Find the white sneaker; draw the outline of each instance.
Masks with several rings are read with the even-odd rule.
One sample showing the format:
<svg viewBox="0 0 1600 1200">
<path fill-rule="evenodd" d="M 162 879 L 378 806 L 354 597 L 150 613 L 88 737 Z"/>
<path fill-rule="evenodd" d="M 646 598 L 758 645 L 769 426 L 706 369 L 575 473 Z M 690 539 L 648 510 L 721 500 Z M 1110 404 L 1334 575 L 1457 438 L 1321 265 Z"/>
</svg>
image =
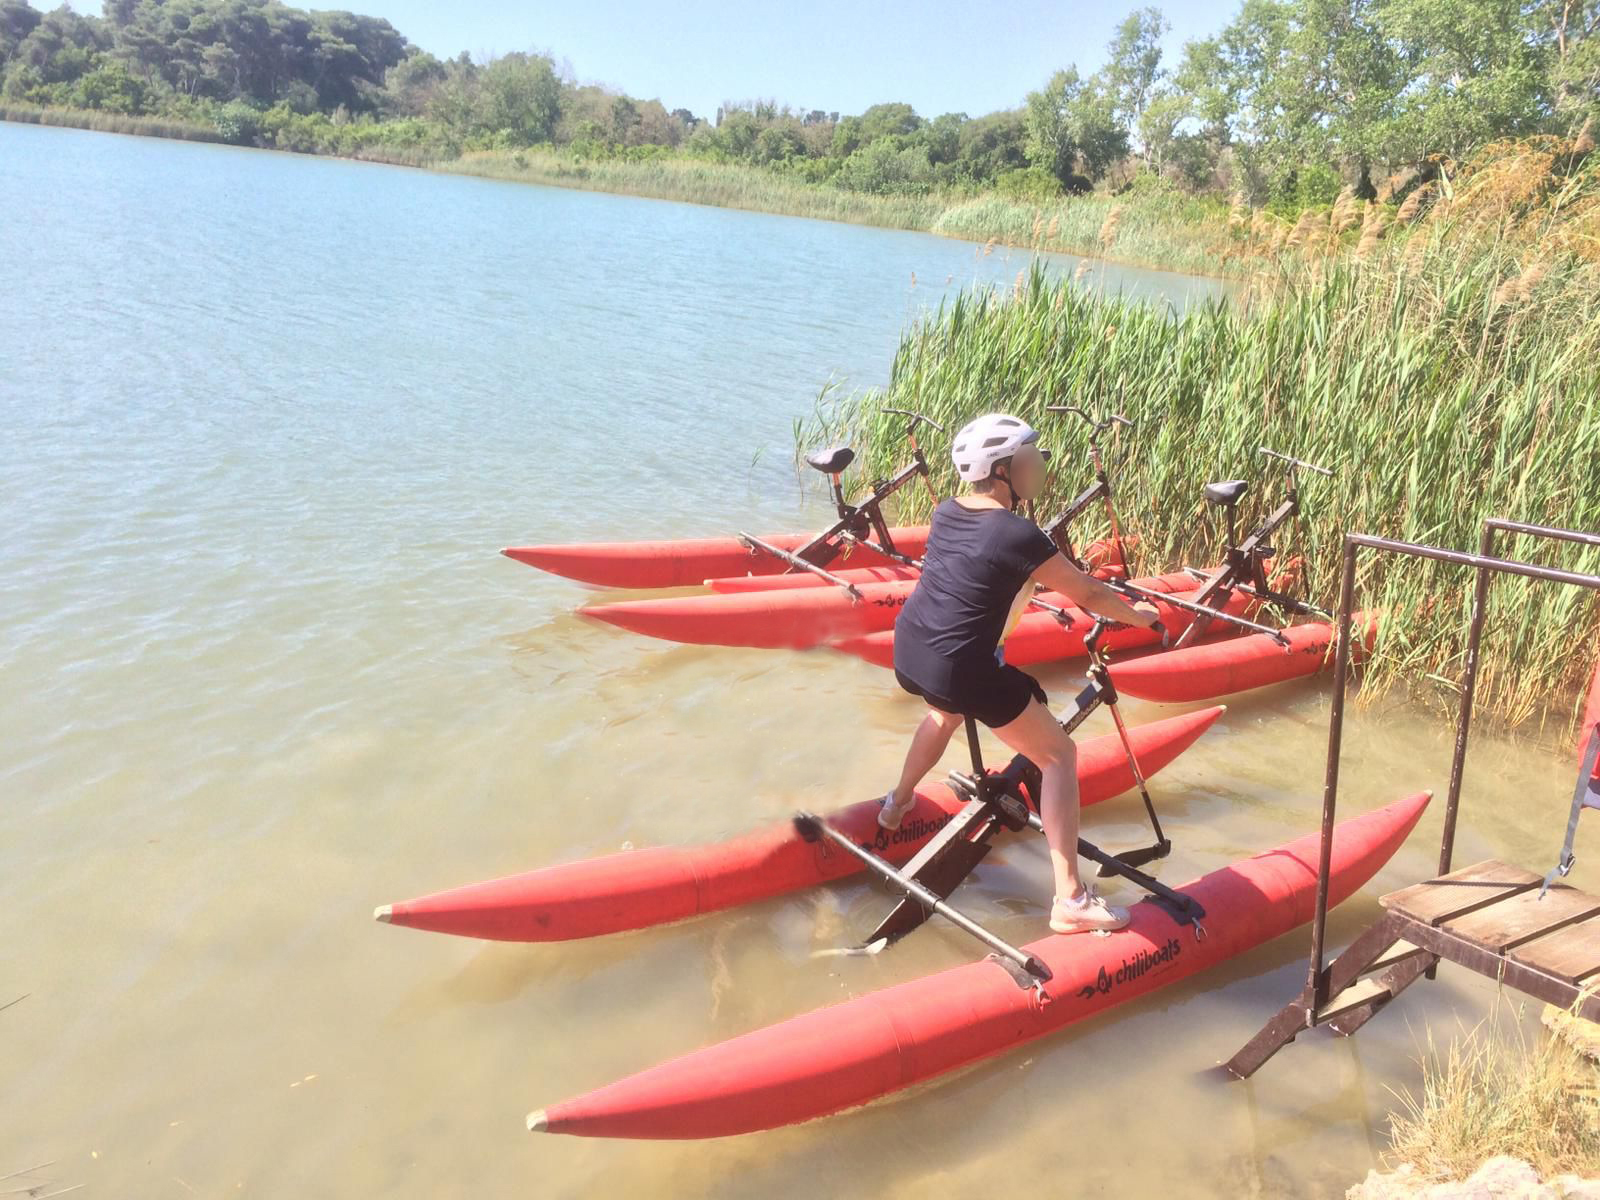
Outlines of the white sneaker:
<svg viewBox="0 0 1600 1200">
<path fill-rule="evenodd" d="M 894 798 L 894 794 L 892 790 L 880 800 L 881 808 L 877 818 L 879 826 L 888 831 L 894 831 L 898 829 L 904 817 L 916 804 L 916 793 L 911 793 L 904 802 L 897 802 Z"/>
<path fill-rule="evenodd" d="M 1101 898 L 1092 886 L 1085 885 L 1085 891 L 1077 898 L 1054 898 L 1048 927 L 1057 934 L 1117 930 L 1125 927 L 1132 921 L 1128 908 L 1109 904 Z"/>
</svg>

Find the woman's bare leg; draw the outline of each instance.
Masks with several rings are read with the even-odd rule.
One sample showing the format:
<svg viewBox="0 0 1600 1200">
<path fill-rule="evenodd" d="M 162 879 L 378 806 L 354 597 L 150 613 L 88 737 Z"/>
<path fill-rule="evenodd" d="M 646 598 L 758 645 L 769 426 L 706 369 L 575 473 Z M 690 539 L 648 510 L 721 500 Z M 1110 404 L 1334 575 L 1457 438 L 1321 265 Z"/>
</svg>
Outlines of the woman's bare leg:
<svg viewBox="0 0 1600 1200">
<path fill-rule="evenodd" d="M 962 726 L 963 720 L 961 716 L 930 708 L 914 735 L 906 757 L 900 779 L 890 797 L 890 803 L 903 808 L 915 789 L 938 762 L 945 751 L 955 731 Z"/>
<path fill-rule="evenodd" d="M 1077 852 L 1080 810 L 1075 745 L 1046 707 L 1036 699 L 1030 699 L 1028 706 L 1017 719 L 993 731 L 1006 745 L 1028 757 L 1041 769 L 1042 777 L 1039 800 L 1041 820 L 1049 848 L 1055 879 L 1055 894 L 1063 900 L 1076 897 L 1083 891 Z"/>
</svg>

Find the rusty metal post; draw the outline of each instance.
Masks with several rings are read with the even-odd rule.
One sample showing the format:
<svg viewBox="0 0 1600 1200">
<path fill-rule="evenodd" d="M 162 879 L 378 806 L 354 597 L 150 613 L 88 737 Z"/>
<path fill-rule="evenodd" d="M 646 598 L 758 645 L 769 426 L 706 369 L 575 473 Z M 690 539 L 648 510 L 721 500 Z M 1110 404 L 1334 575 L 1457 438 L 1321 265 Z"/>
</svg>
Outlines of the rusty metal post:
<svg viewBox="0 0 1600 1200">
<path fill-rule="evenodd" d="M 1338 643 L 1325 775 L 1317 889 L 1312 928 L 1312 943 L 1307 986 L 1312 999 L 1307 1015 L 1308 1028 L 1314 1025 L 1316 1012 L 1326 1001 L 1323 973 L 1324 943 L 1329 894 L 1332 845 L 1335 817 L 1345 700 L 1349 670 L 1351 621 L 1354 590 L 1357 543 L 1349 533 L 1344 537 L 1338 618 Z"/>
<path fill-rule="evenodd" d="M 1478 565 L 1476 575 L 1467 646 L 1467 659 L 1461 684 L 1454 746 L 1441 840 L 1438 875 L 1448 874 L 1451 868 L 1460 797 L 1464 776 L 1464 767 L 1480 659 L 1481 634 L 1485 621 L 1491 572 L 1487 565 Z M 1490 556 L 1493 530 L 1486 520 L 1481 536 L 1479 558 L 1487 560 Z"/>
</svg>

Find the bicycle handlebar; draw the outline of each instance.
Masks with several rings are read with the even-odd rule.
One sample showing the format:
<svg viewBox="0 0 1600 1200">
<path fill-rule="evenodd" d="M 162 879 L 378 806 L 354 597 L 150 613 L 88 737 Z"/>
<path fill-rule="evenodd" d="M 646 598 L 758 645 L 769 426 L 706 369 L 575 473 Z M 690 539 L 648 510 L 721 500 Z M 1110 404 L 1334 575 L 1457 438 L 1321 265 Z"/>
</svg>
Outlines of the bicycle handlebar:
<svg viewBox="0 0 1600 1200">
<path fill-rule="evenodd" d="M 942 433 L 946 432 L 945 427 L 938 422 L 923 414 L 910 410 L 885 406 L 880 411 L 904 416 L 910 419 L 907 428 L 908 435 L 915 428 L 918 421 L 922 422 Z"/>
<path fill-rule="evenodd" d="M 1098 420 L 1076 405 L 1045 405 L 1045 413 L 1071 413 L 1090 428 L 1090 443 L 1113 426 L 1125 426 L 1129 429 L 1139 429 L 1121 413 L 1113 413 Z"/>
<path fill-rule="evenodd" d="M 1094 418 L 1084 409 L 1076 405 L 1046 405 L 1046 412 L 1070 413 L 1077 416 L 1089 425 L 1094 434 L 1098 435 L 1103 433 L 1114 425 L 1119 424 L 1131 429 L 1136 427 L 1135 423 L 1121 414 L 1115 414 L 1099 419 Z"/>
<path fill-rule="evenodd" d="M 1092 657 L 1098 652 L 1100 639 L 1107 630 L 1113 627 L 1124 627 L 1124 623 L 1097 614 L 1089 632 L 1084 637 L 1085 652 Z M 1166 649 L 1170 643 L 1170 632 L 1161 620 L 1158 619 L 1147 628 L 1160 635 L 1162 648 Z"/>
<path fill-rule="evenodd" d="M 1275 451 L 1263 446 L 1258 446 L 1258 453 L 1289 463 L 1292 469 L 1296 467 L 1308 469 L 1327 477 L 1335 477 L 1335 472 L 1304 460 L 1298 459 Z"/>
</svg>

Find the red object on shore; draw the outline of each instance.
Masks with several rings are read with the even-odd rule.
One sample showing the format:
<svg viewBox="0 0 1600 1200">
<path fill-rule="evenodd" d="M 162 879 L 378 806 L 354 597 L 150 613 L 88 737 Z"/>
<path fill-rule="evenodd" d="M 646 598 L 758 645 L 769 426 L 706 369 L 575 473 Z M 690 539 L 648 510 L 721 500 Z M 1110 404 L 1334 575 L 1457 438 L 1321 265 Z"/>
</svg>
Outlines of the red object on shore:
<svg viewBox="0 0 1600 1200">
<path fill-rule="evenodd" d="M 483 939 L 518 941 L 564 941 L 660 925 L 768 898 L 861 872 L 859 861 L 825 844 L 810 844 L 787 822 L 721 842 L 702 846 L 641 849 L 543 869 L 445 891 L 379 908 L 374 916 L 389 923 Z M 829 822 L 894 863 L 906 863 L 965 803 L 942 783 L 920 788 L 916 803 L 893 835 L 878 828 L 878 800 L 859 802 L 827 816 Z M 1130 728 L 1130 740 L 1147 776 L 1171 763 L 1209 728 L 1224 710 L 1216 707 Z M 1079 742 L 1078 773 L 1082 805 L 1098 804 L 1132 788 L 1135 782 L 1117 735 L 1109 734 Z"/>
<path fill-rule="evenodd" d="M 1597 660 L 1580 727 L 1577 751 L 1580 767 L 1592 732 L 1600 722 L 1600 660 Z M 1592 776 L 1600 780 L 1600 762 L 1597 763 Z"/>
<path fill-rule="evenodd" d="M 1131 926 L 1104 938 L 1085 934 L 1048 936 L 1023 948 L 1046 964 L 1053 977 L 1038 990 L 1021 986 L 994 960 L 982 960 L 873 992 L 693 1052 L 528 1116 L 529 1130 L 597 1137 L 671 1139 L 711 1138 L 776 1128 L 847 1110 L 992 1057 L 1224 962 L 1306 923 L 1312 916 L 1318 879 L 1318 836 L 1313 834 L 1217 870 L 1180 889 L 1204 906 L 1205 940 L 1151 900 L 1136 903 Z M 1430 800 L 1422 793 L 1338 824 L 1332 848 L 1329 901 L 1336 905 L 1370 880 L 1404 841 Z M 1178 1044 L 1172 1050 L 1196 1068 L 1209 1064 L 1204 1048 Z"/>
</svg>

